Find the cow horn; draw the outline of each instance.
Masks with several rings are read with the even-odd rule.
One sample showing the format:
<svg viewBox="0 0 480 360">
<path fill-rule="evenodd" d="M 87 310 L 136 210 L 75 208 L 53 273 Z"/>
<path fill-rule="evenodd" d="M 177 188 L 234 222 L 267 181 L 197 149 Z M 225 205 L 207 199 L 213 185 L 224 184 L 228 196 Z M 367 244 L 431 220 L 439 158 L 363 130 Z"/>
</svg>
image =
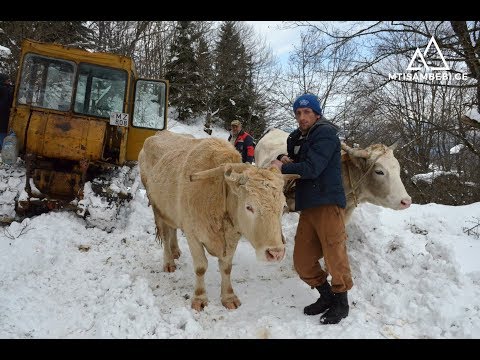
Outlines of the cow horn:
<svg viewBox="0 0 480 360">
<path fill-rule="evenodd" d="M 218 176 L 223 176 L 226 171 L 231 171 L 239 168 L 243 170 L 245 166 L 245 164 L 241 163 L 227 163 L 229 164 L 224 164 L 212 169 L 210 169 L 198 172 L 190 175 L 190 181 L 192 181 L 201 180 Z"/>
<path fill-rule="evenodd" d="M 369 158 L 369 152 L 363 149 L 354 149 L 350 147 L 343 142 L 341 144 L 342 149 L 348 153 L 350 155 L 354 157 L 367 158 Z"/>
<path fill-rule="evenodd" d="M 190 175 L 190 181 L 194 181 L 201 180 L 209 178 L 223 175 L 225 171 L 225 167 L 226 166 L 222 165 L 220 166 L 215 168 L 202 171 L 195 173 Z"/>
<path fill-rule="evenodd" d="M 393 143 L 393 144 L 389 146 L 389 150 L 390 149 L 393 151 L 397 148 L 400 142 L 400 140 L 397 140 L 397 141 Z"/>
</svg>

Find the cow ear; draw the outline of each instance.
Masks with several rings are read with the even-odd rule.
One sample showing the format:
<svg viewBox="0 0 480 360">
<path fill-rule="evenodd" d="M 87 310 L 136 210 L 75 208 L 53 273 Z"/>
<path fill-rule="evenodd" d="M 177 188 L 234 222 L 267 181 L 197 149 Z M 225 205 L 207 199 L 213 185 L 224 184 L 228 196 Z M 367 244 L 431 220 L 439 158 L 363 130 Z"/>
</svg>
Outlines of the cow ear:
<svg viewBox="0 0 480 360">
<path fill-rule="evenodd" d="M 239 189 L 239 186 L 245 185 L 248 180 L 248 176 L 247 176 L 241 172 L 235 172 L 231 167 L 227 167 L 227 168 L 224 173 L 224 177 L 226 182 L 230 185 L 234 192 Z"/>
<path fill-rule="evenodd" d="M 400 140 L 397 140 L 396 142 L 389 146 L 389 148 L 393 151 L 397 148 L 400 142 Z"/>
<path fill-rule="evenodd" d="M 349 155 L 351 161 L 354 165 L 356 167 L 362 170 L 366 170 L 367 166 L 367 159 L 350 155 L 350 157 Z"/>
</svg>

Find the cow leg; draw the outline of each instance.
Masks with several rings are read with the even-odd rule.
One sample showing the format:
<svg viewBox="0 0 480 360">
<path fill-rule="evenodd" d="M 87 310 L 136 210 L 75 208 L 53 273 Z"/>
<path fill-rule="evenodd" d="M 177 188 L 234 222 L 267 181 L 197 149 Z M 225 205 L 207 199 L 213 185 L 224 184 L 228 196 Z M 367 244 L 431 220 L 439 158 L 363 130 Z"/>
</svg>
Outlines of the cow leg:
<svg viewBox="0 0 480 360">
<path fill-rule="evenodd" d="M 196 276 L 196 279 L 194 295 L 192 299 L 191 306 L 194 309 L 198 311 L 202 311 L 204 307 L 208 304 L 208 301 L 205 288 L 204 275 L 208 267 L 208 263 L 203 246 L 198 240 L 191 237 L 190 235 L 186 234 L 193 261 L 194 268 Z"/>
<path fill-rule="evenodd" d="M 232 257 L 228 257 L 221 259 L 219 257 L 218 261 L 221 277 L 221 301 L 224 306 L 228 309 L 234 309 L 238 308 L 241 304 L 240 300 L 238 299 L 233 290 L 230 277 L 232 266 Z"/>
<path fill-rule="evenodd" d="M 175 230 L 173 236 L 170 237 L 170 248 L 172 255 L 174 259 L 178 259 L 180 257 L 181 253 L 181 252 L 178 245 L 177 233 Z"/>
<path fill-rule="evenodd" d="M 177 269 L 174 261 L 174 259 L 178 259 L 180 251 L 178 249 L 177 234 L 177 230 L 169 226 L 164 223 L 163 226 L 163 239 L 165 239 L 164 254 L 164 271 L 169 272 L 173 272 Z M 174 253 L 172 251 L 172 243 L 174 243 L 176 247 L 178 252 Z"/>
<path fill-rule="evenodd" d="M 176 232 L 176 229 L 168 226 L 161 218 L 159 211 L 154 207 L 153 208 L 155 221 L 157 233 L 157 237 L 159 237 L 163 243 L 164 254 L 163 257 L 163 270 L 166 272 L 173 272 L 177 269 L 174 260 L 174 254 L 172 254 L 172 250 L 171 243 L 174 243 L 178 249 L 178 244 Z"/>
</svg>

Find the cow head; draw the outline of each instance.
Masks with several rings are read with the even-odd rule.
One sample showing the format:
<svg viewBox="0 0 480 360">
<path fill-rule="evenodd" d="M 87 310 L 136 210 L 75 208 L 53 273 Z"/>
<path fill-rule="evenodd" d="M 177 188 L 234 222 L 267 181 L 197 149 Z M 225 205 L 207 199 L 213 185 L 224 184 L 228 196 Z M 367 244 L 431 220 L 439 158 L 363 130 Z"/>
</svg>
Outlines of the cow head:
<svg viewBox="0 0 480 360">
<path fill-rule="evenodd" d="M 398 161 L 393 154 L 396 144 L 392 145 L 391 147 L 381 144 L 372 145 L 364 149 L 352 149 L 342 143 L 342 148 L 347 151 L 352 162 L 360 171 L 362 175 L 368 172 L 367 176 L 360 185 L 359 197 L 358 201 L 366 201 L 381 206 L 397 210 L 405 209 L 409 207 L 412 202 L 411 198 L 406 191 L 400 177 L 400 166 Z"/>
<path fill-rule="evenodd" d="M 191 180 L 213 176 L 223 176 L 226 186 L 226 197 L 228 213 L 234 225 L 238 230 L 253 246 L 258 260 L 271 262 L 283 260 L 285 253 L 285 247 L 282 234 L 281 219 L 285 203 L 285 197 L 283 193 L 284 179 L 281 173 L 276 168 L 261 169 L 249 164 L 239 164 L 233 163 L 192 175 Z"/>
<path fill-rule="evenodd" d="M 261 169 L 248 165 L 244 165 L 243 169 L 226 168 L 224 176 L 230 190 L 234 196 L 229 198 L 229 206 L 233 220 L 245 237 L 250 241 L 256 252 L 257 259 L 263 261 L 277 261 L 282 260 L 285 254 L 285 247 L 283 241 L 281 222 L 285 200 L 283 192 L 284 180 L 279 171 L 274 168 L 266 169 Z"/>
</svg>

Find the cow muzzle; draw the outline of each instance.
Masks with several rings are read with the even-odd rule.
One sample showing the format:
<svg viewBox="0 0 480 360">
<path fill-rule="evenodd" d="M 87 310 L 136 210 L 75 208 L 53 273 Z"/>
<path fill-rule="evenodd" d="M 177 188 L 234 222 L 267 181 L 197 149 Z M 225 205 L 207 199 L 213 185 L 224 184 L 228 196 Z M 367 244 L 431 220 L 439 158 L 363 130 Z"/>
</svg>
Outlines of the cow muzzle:
<svg viewBox="0 0 480 360">
<path fill-rule="evenodd" d="M 280 261 L 284 258 L 285 254 L 285 247 L 277 247 L 273 248 L 267 248 L 265 251 L 265 257 L 268 262 L 276 262 Z"/>
<path fill-rule="evenodd" d="M 400 209 L 407 209 L 412 203 L 412 202 L 411 198 L 405 198 L 401 200 L 400 205 Z"/>
</svg>

